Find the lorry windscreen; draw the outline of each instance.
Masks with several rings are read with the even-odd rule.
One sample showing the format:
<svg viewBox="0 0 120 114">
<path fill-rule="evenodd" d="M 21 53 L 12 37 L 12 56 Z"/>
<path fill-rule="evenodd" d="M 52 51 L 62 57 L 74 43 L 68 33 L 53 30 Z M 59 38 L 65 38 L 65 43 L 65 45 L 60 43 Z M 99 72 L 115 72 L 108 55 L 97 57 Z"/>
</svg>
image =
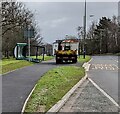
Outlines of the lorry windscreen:
<svg viewBox="0 0 120 114">
<path fill-rule="evenodd" d="M 64 50 L 70 50 L 70 46 L 66 46 L 65 45 Z"/>
</svg>

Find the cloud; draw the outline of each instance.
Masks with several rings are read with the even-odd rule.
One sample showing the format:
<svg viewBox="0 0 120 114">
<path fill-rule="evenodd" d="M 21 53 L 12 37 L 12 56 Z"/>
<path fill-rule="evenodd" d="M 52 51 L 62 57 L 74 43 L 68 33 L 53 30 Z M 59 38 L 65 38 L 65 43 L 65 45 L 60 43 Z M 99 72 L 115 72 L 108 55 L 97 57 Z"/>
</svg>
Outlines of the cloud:
<svg viewBox="0 0 120 114">
<path fill-rule="evenodd" d="M 64 38 L 66 34 L 71 35 L 77 36 L 77 30 L 76 30 L 78 26 L 83 26 L 84 5 L 84 2 L 42 2 L 44 3 L 38 2 L 28 2 L 30 3 L 26 3 L 26 5 L 29 9 L 33 11 L 33 12 L 36 11 L 35 16 L 35 18 L 38 23 L 45 41 L 48 42 L 54 42 L 54 40 Z M 110 17 L 110 18 L 114 15 L 118 16 L 117 15 L 118 11 L 117 4 L 116 2 L 109 3 L 99 2 L 88 2 L 87 5 L 87 25 L 90 26 L 92 21 L 97 21 L 103 16 Z M 90 18 L 91 13 L 95 17 Z"/>
<path fill-rule="evenodd" d="M 16 1 L 29 2 L 84 2 L 86 0 L 18 0 Z M 87 0 L 87 2 L 118 2 L 120 0 Z M 7 0 L 9 1 L 11 0 Z M 4 1 L 5 0 L 3 0 L 3 1 Z"/>
<path fill-rule="evenodd" d="M 45 21 L 43 22 L 42 25 L 47 27 L 54 28 L 58 27 L 63 24 L 67 21 L 67 18 L 63 17 L 61 18 L 56 19 Z"/>
</svg>

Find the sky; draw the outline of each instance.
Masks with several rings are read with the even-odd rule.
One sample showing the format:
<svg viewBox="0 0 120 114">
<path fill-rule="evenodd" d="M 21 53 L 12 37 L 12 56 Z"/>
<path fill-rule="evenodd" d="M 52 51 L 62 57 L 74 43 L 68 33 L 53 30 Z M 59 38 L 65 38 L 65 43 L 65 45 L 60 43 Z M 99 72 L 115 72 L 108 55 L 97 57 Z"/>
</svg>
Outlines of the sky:
<svg viewBox="0 0 120 114">
<path fill-rule="evenodd" d="M 77 27 L 79 26 L 83 26 L 84 7 L 84 2 L 25 2 L 27 8 L 29 8 L 34 14 L 35 21 L 37 22 L 41 34 L 44 39 L 44 42 L 51 43 L 52 43 L 56 40 L 64 39 L 66 35 L 70 35 L 78 37 L 77 36 Z M 88 29 L 93 21 L 98 22 L 99 19 L 104 16 L 111 18 L 114 15 L 118 16 L 118 3 L 116 2 L 87 2 L 87 29 Z M 90 17 L 90 15 L 95 15 L 92 17 Z"/>
</svg>

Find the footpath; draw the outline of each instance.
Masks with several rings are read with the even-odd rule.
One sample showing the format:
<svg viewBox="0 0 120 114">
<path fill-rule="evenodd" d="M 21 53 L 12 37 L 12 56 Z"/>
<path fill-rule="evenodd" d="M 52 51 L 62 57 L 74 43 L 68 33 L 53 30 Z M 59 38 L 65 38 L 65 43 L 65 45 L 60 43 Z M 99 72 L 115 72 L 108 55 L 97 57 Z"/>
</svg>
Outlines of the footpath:
<svg viewBox="0 0 120 114">
<path fill-rule="evenodd" d="M 44 73 L 53 68 L 57 66 L 56 65 L 51 59 L 50 61 L 39 63 L 41 64 L 36 64 L 32 66 L 30 66 L 23 68 L 14 71 L 3 75 L 2 78 L 2 112 L 21 112 L 22 110 L 23 105 L 29 94 L 37 82 Z"/>
<path fill-rule="evenodd" d="M 74 93 L 65 104 L 59 111 L 59 112 L 118 112 L 118 108 L 105 96 L 88 80 L 86 80 Z M 105 113 L 101 113 L 103 114 Z"/>
</svg>

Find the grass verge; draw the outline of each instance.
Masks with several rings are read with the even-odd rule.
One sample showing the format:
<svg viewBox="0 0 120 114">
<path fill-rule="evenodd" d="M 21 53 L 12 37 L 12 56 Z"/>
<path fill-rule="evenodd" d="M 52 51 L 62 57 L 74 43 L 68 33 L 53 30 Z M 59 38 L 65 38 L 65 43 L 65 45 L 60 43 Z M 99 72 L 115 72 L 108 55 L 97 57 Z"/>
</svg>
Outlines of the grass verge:
<svg viewBox="0 0 120 114">
<path fill-rule="evenodd" d="M 17 60 L 12 58 L 10 59 L 3 59 L 2 62 L 2 72 L 0 72 L 1 73 L 3 74 L 11 71 L 14 70 L 27 66 L 34 65 L 32 64 L 34 63 L 23 60 Z"/>
<path fill-rule="evenodd" d="M 114 55 L 119 56 L 120 56 L 120 53 L 118 53 Z"/>
<path fill-rule="evenodd" d="M 44 56 L 44 61 L 50 60 L 54 58 L 53 56 Z M 38 56 L 38 59 L 43 59 L 43 56 Z M 31 56 L 31 58 L 36 58 L 36 56 Z"/>
<path fill-rule="evenodd" d="M 34 91 L 29 100 L 26 107 L 25 112 L 45 112 L 47 111 L 58 101 L 75 85 L 85 74 L 85 72 L 83 68 L 82 67 L 70 66 L 61 66 L 63 67 L 58 67 L 51 70 L 46 73 L 45 74 L 42 78 L 38 81 L 37 86 Z"/>
<path fill-rule="evenodd" d="M 11 57 L 10 59 L 2 59 L 2 61 L 0 61 L 0 65 L 2 66 L 2 70 L 0 70 L 0 74 L 3 74 L 11 71 L 14 70 L 27 66 L 33 65 L 34 63 L 24 60 L 16 60 L 16 59 Z M 53 57 L 51 56 L 45 56 L 45 61 L 53 59 Z M 42 56 L 39 56 L 38 59 L 42 59 Z M 34 58 L 35 58 L 35 56 L 31 56 Z"/>
<path fill-rule="evenodd" d="M 78 56 L 78 62 L 82 63 L 81 64 L 81 65 L 86 62 L 87 62 L 92 58 L 90 56 L 86 55 L 84 60 L 83 56 L 82 54 L 79 58 Z"/>
</svg>

